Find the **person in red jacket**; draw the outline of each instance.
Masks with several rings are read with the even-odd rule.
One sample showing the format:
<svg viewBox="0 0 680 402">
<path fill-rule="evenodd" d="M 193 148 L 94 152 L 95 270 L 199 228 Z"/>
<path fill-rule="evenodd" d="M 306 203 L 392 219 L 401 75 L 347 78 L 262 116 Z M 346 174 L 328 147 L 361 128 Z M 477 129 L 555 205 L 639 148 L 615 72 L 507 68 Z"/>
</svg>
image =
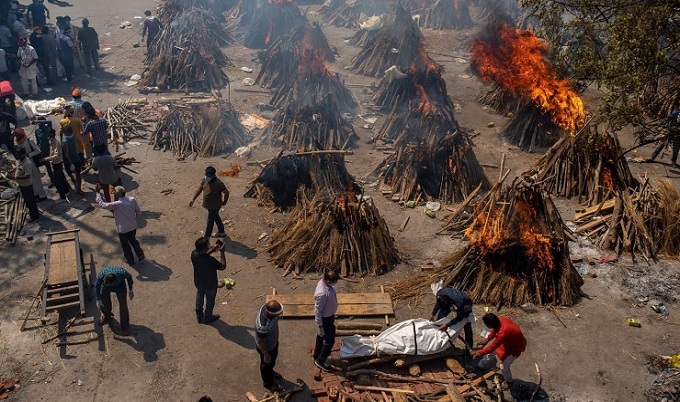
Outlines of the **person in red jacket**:
<svg viewBox="0 0 680 402">
<path fill-rule="evenodd" d="M 485 342 L 481 342 L 484 347 L 472 353 L 473 357 L 483 356 L 495 351 L 497 357 L 500 362 L 500 368 L 504 378 L 507 387 L 511 386 L 513 380 L 510 368 L 515 359 L 521 355 L 526 349 L 527 341 L 518 325 L 510 319 L 506 317 L 499 317 L 492 313 L 488 313 L 482 318 L 483 322 L 491 331 Z"/>
</svg>

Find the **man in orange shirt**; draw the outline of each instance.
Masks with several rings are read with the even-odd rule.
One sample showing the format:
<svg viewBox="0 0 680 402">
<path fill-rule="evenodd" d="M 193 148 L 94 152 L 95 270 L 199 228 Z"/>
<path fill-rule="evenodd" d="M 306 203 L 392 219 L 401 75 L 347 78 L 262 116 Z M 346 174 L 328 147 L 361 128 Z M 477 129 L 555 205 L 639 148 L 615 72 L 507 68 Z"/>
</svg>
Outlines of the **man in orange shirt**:
<svg viewBox="0 0 680 402">
<path fill-rule="evenodd" d="M 511 386 L 513 380 L 510 368 L 515 359 L 521 355 L 526 349 L 527 341 L 518 325 L 510 319 L 506 317 L 499 317 L 492 313 L 488 313 L 482 318 L 483 322 L 491 331 L 485 342 L 480 342 L 481 345 L 486 345 L 481 349 L 477 350 L 472 353 L 473 357 L 483 356 L 495 351 L 497 357 L 500 362 L 500 368 L 505 381 L 503 388 L 506 389 Z"/>
</svg>

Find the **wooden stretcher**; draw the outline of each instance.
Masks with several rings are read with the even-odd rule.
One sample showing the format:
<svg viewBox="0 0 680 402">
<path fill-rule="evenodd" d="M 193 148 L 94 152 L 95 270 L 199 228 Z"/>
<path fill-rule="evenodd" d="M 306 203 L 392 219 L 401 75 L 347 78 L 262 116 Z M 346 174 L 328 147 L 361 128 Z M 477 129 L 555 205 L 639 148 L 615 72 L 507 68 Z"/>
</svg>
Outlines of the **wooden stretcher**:
<svg viewBox="0 0 680 402">
<path fill-rule="evenodd" d="M 92 280 L 88 281 L 81 247 L 79 241 L 79 229 L 75 228 L 58 232 L 47 233 L 47 244 L 45 256 L 45 277 L 41 297 L 41 319 L 43 323 L 47 322 L 47 315 L 50 311 L 77 308 L 82 316 L 85 312 L 85 300 L 92 297 L 91 290 Z"/>
</svg>

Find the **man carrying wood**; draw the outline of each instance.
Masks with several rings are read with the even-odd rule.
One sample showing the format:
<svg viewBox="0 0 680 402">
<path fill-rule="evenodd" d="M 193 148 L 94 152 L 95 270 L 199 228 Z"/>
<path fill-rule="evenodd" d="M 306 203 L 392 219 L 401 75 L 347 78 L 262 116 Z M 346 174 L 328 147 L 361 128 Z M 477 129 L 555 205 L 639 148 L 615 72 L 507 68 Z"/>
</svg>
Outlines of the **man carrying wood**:
<svg viewBox="0 0 680 402">
<path fill-rule="evenodd" d="M 218 233 L 212 237 L 227 237 L 224 228 L 219 212 L 220 208 L 226 204 L 229 198 L 229 191 L 223 183 L 216 175 L 216 169 L 209 165 L 205 170 L 205 176 L 201 181 L 189 205 L 191 208 L 198 196 L 203 192 L 203 201 L 202 205 L 208 212 L 207 224 L 204 234 L 205 237 L 211 237 L 214 225 L 217 225 Z"/>
<path fill-rule="evenodd" d="M 473 357 L 483 356 L 495 351 L 500 364 L 499 365 L 504 378 L 503 389 L 507 389 L 512 385 L 513 379 L 510 367 L 516 358 L 520 356 L 526 349 L 527 341 L 518 325 L 510 319 L 506 317 L 499 317 L 491 313 L 487 313 L 482 319 L 484 323 L 491 331 L 486 341 L 478 343 L 478 346 L 485 346 L 481 349 L 473 352 Z"/>
<path fill-rule="evenodd" d="M 437 321 L 447 316 L 453 311 L 456 315 L 447 323 L 442 325 L 438 328 L 442 331 L 446 331 L 450 327 L 469 317 L 472 312 L 472 308 L 473 302 L 468 294 L 459 290 L 450 287 L 446 287 L 439 290 L 436 295 L 436 302 L 431 314 L 430 321 Z M 464 327 L 465 341 L 468 347 L 472 349 L 474 340 L 471 322 L 468 320 Z"/>
<path fill-rule="evenodd" d="M 283 312 L 283 307 L 277 300 L 270 300 L 260 308 L 256 317 L 255 328 L 256 333 L 255 337 L 256 343 L 256 349 L 260 357 L 260 372 L 264 387 L 272 392 L 280 392 L 284 391 L 283 387 L 273 380 L 282 378 L 282 376 L 274 370 L 278 354 L 279 338 L 278 318 Z"/>
<path fill-rule="evenodd" d="M 218 240 L 217 244 L 211 247 L 209 239 L 205 237 L 201 237 L 195 241 L 195 249 L 191 254 L 191 260 L 194 270 L 194 284 L 197 290 L 195 308 L 198 323 L 209 324 L 219 319 L 221 316 L 213 313 L 219 282 L 217 276 L 217 271 L 222 271 L 226 269 L 225 245 L 222 241 Z M 219 261 L 210 254 L 218 250 L 220 251 L 220 259 Z M 205 301 L 205 312 L 203 309 Z"/>
<path fill-rule="evenodd" d="M 133 279 L 129 272 L 118 266 L 106 266 L 100 272 L 97 277 L 95 284 L 95 293 L 97 305 L 101 312 L 99 323 L 103 326 L 113 316 L 112 309 L 111 292 L 115 293 L 118 299 L 120 318 L 120 324 L 123 335 L 129 335 L 129 313 L 126 296 L 131 300 L 134 298 L 133 285 Z"/>
<path fill-rule="evenodd" d="M 313 356 L 315 365 L 325 372 L 333 372 L 334 370 L 328 361 L 330 355 L 335 341 L 336 326 L 335 328 L 335 316 L 338 306 L 337 296 L 335 287 L 340 277 L 338 271 L 334 270 L 329 270 L 324 273 L 324 277 L 318 282 L 314 295 L 315 303 L 314 311 L 317 328 L 317 333 L 315 346 Z"/>
</svg>

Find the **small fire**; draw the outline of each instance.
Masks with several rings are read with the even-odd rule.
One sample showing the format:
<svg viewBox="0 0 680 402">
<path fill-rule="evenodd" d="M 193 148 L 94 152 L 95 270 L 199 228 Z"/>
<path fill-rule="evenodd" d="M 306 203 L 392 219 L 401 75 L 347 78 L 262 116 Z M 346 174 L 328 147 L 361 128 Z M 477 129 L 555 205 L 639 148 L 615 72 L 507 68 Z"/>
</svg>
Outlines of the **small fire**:
<svg viewBox="0 0 680 402">
<path fill-rule="evenodd" d="M 264 43 L 264 44 L 269 46 L 273 31 L 273 21 L 269 21 L 268 28 Z"/>
<path fill-rule="evenodd" d="M 298 69 L 298 73 L 300 76 L 307 77 L 316 74 L 332 76 L 333 74 L 331 67 L 323 54 L 315 48 L 314 43 L 311 37 L 312 34 L 310 30 L 306 30 L 304 37 L 297 46 L 297 51 L 299 60 Z"/>
<path fill-rule="evenodd" d="M 602 174 L 602 186 L 608 189 L 614 190 L 614 183 L 611 170 L 607 167 L 603 167 Z"/>
<path fill-rule="evenodd" d="M 559 79 L 545 58 L 547 46 L 530 31 L 512 28 L 505 22 L 496 23 L 498 32 L 493 32 L 493 40 L 478 38 L 472 43 L 472 62 L 485 82 L 495 82 L 507 90 L 516 94 L 529 97 L 538 108 L 549 117 L 559 127 L 573 134 L 585 121 L 584 106 L 579 96 L 571 88 L 567 80 Z"/>
<path fill-rule="evenodd" d="M 418 71 L 424 70 L 428 73 L 441 74 L 441 67 L 433 60 L 429 56 L 426 51 L 423 43 L 419 43 L 419 57 L 413 61 L 410 67 L 410 73 L 414 74 Z M 418 100 L 417 109 L 425 116 L 426 116 L 437 111 L 437 104 L 431 100 L 423 84 L 415 80 L 414 84 L 418 95 Z"/>
</svg>

